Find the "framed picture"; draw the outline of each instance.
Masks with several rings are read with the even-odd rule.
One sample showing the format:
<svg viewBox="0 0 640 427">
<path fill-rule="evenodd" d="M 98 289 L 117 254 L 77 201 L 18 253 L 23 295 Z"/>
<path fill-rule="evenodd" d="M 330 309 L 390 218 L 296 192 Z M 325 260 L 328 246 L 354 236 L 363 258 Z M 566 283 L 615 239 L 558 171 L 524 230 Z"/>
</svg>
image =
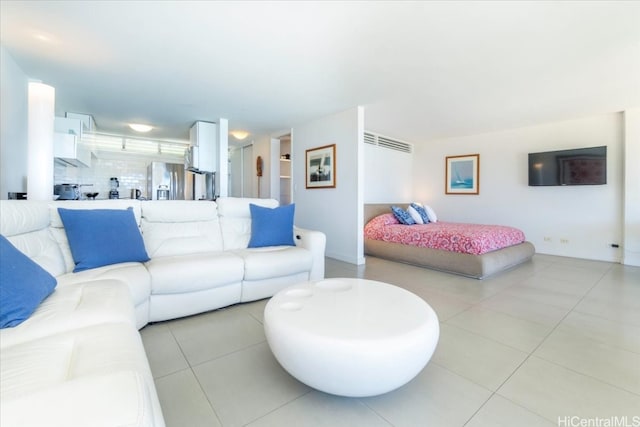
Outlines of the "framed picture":
<svg viewBox="0 0 640 427">
<path fill-rule="evenodd" d="M 336 144 L 329 145 L 306 150 L 306 189 L 323 188 L 336 188 Z"/>
<path fill-rule="evenodd" d="M 479 195 L 479 154 L 470 154 L 472 155 L 452 156 L 446 156 L 445 194 L 466 194 Z"/>
</svg>

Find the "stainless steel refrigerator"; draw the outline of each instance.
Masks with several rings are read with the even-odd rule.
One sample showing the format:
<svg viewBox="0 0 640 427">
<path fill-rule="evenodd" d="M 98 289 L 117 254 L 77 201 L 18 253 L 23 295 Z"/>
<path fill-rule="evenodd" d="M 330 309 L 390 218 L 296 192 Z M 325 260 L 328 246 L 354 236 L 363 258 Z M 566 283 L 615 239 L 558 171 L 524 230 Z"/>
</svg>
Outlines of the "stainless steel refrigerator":
<svg viewBox="0 0 640 427">
<path fill-rule="evenodd" d="M 185 170 L 184 164 L 179 164 L 159 162 L 151 162 L 148 167 L 147 176 L 147 198 L 150 200 L 182 200 L 193 198 L 184 196 L 192 192 L 188 187 L 190 181 Z"/>
</svg>

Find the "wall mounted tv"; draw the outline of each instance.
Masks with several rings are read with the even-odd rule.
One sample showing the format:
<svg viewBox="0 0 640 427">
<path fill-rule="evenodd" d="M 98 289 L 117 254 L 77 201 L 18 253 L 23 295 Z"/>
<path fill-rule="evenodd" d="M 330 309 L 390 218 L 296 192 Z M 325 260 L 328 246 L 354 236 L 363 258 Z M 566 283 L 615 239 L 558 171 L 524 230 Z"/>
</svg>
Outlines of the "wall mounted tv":
<svg viewBox="0 0 640 427">
<path fill-rule="evenodd" d="M 607 146 L 594 147 L 535 153 L 529 153 L 528 157 L 529 177 L 529 186 L 558 186 L 581 185 L 601 185 L 606 184 L 607 176 L 606 166 L 607 162 Z"/>
</svg>

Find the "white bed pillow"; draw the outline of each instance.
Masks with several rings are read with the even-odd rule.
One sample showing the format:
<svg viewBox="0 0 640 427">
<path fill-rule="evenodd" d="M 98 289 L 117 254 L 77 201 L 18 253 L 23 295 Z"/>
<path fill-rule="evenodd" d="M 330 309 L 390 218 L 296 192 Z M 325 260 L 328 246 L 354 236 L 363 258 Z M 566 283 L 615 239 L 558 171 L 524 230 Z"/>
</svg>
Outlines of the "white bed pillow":
<svg viewBox="0 0 640 427">
<path fill-rule="evenodd" d="M 418 214 L 422 221 L 420 223 L 424 224 L 428 224 L 430 222 L 429 219 L 428 215 L 422 204 L 413 202 L 415 203 L 410 203 L 410 207 Z"/>
<path fill-rule="evenodd" d="M 416 223 L 417 224 L 424 224 L 424 221 L 419 213 L 413 206 L 408 206 L 407 211 Z"/>
<path fill-rule="evenodd" d="M 427 213 L 427 215 L 429 219 L 430 222 L 437 222 L 437 217 L 435 212 L 431 207 L 427 205 L 423 205 L 423 207 Z"/>
</svg>

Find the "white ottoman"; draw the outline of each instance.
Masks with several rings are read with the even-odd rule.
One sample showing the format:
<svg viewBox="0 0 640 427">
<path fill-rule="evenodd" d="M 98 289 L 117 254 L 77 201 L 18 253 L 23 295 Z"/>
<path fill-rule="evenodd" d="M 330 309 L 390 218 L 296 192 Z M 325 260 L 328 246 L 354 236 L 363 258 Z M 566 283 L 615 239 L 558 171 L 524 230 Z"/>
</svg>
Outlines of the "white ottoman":
<svg viewBox="0 0 640 427">
<path fill-rule="evenodd" d="M 264 327 L 268 343 L 274 355 L 283 368 L 300 381 L 316 389 L 333 394 L 353 397 L 372 396 L 388 392 L 405 384 L 417 375 L 431 358 L 439 338 L 439 321 L 433 309 L 419 297 L 401 288 L 381 282 L 359 279 L 327 279 L 293 286 L 278 292 L 265 306 Z"/>
</svg>

